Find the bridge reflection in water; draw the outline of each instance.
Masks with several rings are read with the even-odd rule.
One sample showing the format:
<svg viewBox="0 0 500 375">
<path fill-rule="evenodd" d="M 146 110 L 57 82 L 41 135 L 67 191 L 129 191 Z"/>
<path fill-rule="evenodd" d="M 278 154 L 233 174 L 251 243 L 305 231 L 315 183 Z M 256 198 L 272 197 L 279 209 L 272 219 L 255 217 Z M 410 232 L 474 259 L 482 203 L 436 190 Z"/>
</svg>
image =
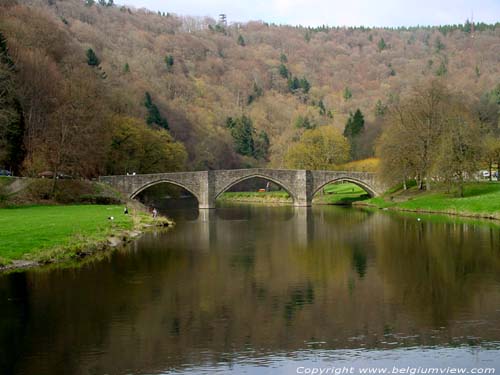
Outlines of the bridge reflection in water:
<svg viewBox="0 0 500 375">
<path fill-rule="evenodd" d="M 60 269 L 49 272 L 32 271 L 0 276 L 1 342 L 5 343 L 0 358 L 0 374 L 65 374 L 196 373 L 265 373 L 265 369 L 287 374 L 306 364 L 305 353 L 309 353 L 310 361 L 328 357 L 335 366 L 359 361 L 374 365 L 430 365 L 429 355 L 439 359 L 439 366 L 456 366 L 467 355 L 469 365 L 491 353 L 485 366 L 500 367 L 500 232 L 496 226 L 456 218 L 420 217 L 344 208 L 319 206 L 313 208 L 249 206 L 225 206 L 218 210 L 199 210 L 197 216 L 177 213 L 195 220 L 177 220 L 177 227 L 166 232 L 150 233 L 99 262 L 91 262 L 78 269 Z"/>
</svg>

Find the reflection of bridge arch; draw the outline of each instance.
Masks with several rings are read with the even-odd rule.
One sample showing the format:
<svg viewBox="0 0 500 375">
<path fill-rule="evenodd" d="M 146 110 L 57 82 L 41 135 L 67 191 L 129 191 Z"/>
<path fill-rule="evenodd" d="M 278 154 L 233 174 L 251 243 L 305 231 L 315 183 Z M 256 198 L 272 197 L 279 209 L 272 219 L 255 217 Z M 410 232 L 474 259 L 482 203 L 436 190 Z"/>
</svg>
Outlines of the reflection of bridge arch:
<svg viewBox="0 0 500 375">
<path fill-rule="evenodd" d="M 295 206 L 310 206 L 313 195 L 326 184 L 337 181 L 347 181 L 355 183 L 364 189 L 372 196 L 377 196 L 387 189 L 377 178 L 376 173 L 362 172 L 318 171 L 300 170 L 256 169 L 240 169 L 238 170 L 224 170 L 189 172 L 180 172 L 124 176 L 104 176 L 99 178 L 101 182 L 106 183 L 133 198 L 143 190 L 160 183 L 168 183 L 179 186 L 187 190 L 197 198 L 200 208 L 215 208 L 215 201 L 218 196 L 239 182 L 258 177 L 271 181 L 284 188 L 292 196 Z"/>
<path fill-rule="evenodd" d="M 252 175 L 245 176 L 231 182 L 225 187 L 217 193 L 214 199 L 216 199 L 222 194 L 239 183 L 248 180 L 255 178 L 261 178 L 270 181 L 284 189 L 292 198 L 294 202 L 297 200 L 291 188 L 286 186 L 284 183 L 270 176 L 262 174 L 250 174 Z"/>
</svg>

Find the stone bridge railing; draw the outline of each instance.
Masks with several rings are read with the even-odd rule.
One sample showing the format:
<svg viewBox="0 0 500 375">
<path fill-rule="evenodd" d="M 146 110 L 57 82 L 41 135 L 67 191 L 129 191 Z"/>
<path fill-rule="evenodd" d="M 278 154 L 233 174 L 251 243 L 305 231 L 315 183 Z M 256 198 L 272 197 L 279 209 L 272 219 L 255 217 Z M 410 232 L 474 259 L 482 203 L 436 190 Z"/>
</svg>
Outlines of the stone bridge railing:
<svg viewBox="0 0 500 375">
<path fill-rule="evenodd" d="M 375 173 L 363 172 L 329 171 L 303 170 L 255 169 L 239 169 L 237 170 L 223 170 L 163 173 L 135 175 L 107 176 L 100 176 L 99 181 L 108 184 L 132 198 L 136 196 L 142 191 L 154 185 L 161 183 L 170 183 L 184 188 L 196 197 L 200 208 L 215 208 L 215 202 L 218 196 L 239 182 L 255 177 L 259 177 L 273 182 L 285 189 L 292 197 L 295 206 L 310 206 L 315 193 L 328 183 L 339 181 L 347 181 L 357 184 L 365 190 L 372 196 L 376 196 L 384 192 L 388 188 L 380 182 Z"/>
</svg>

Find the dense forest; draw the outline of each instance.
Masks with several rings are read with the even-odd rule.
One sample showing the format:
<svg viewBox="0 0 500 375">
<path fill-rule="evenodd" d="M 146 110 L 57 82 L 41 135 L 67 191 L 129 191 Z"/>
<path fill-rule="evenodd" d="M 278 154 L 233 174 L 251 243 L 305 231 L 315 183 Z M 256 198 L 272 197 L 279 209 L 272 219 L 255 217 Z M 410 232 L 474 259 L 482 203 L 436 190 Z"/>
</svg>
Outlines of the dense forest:
<svg viewBox="0 0 500 375">
<path fill-rule="evenodd" d="M 498 125 L 498 103 L 491 103 L 500 82 L 500 25 L 472 24 L 390 29 L 386 28 L 306 27 L 281 26 L 258 22 L 221 24 L 210 18 L 179 17 L 173 14 L 113 5 L 113 0 L 4 0 L 0 6 L 0 166 L 29 177 L 46 170 L 85 177 L 108 174 L 142 173 L 186 169 L 197 170 L 262 166 L 285 167 L 289 166 L 310 167 L 318 164 L 323 168 L 373 156 L 382 130 L 394 123 L 386 119 L 389 108 L 423 82 L 438 81 L 487 122 Z M 328 145 L 329 139 L 340 147 L 338 152 L 321 160 L 304 160 L 301 156 L 320 143 Z M 326 155 L 318 145 L 319 155 Z"/>
</svg>

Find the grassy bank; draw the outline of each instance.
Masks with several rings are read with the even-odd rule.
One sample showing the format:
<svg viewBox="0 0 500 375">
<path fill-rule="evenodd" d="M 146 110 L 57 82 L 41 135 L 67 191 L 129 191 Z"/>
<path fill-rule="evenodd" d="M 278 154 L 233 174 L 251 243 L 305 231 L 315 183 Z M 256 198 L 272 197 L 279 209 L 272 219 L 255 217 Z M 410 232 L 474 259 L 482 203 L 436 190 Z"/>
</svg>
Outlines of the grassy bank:
<svg viewBox="0 0 500 375">
<path fill-rule="evenodd" d="M 222 202 L 236 202 L 259 203 L 280 203 L 291 204 L 293 201 L 289 194 L 285 191 L 272 191 L 268 192 L 225 192 L 217 199 Z"/>
<path fill-rule="evenodd" d="M 145 227 L 155 224 L 168 225 L 167 219 L 162 218 L 154 222 L 150 215 L 139 209 L 130 209 L 130 215 L 123 214 L 123 205 L 72 205 L 68 206 L 35 206 L 0 209 L 0 266 L 9 265 L 13 266 L 39 264 L 68 260 L 84 256 L 118 243 L 124 239 L 135 235 Z M 113 216 L 113 220 L 108 219 Z"/>
<path fill-rule="evenodd" d="M 351 183 L 339 183 L 337 184 L 331 184 L 327 185 L 317 193 L 313 200 L 313 204 L 350 204 L 353 202 L 369 198 L 368 194 L 363 189 L 356 185 Z M 269 192 L 224 192 L 218 199 L 223 202 L 236 202 L 259 203 L 282 203 L 291 204 L 293 201 L 289 194 L 285 191 L 273 191 Z"/>
<path fill-rule="evenodd" d="M 385 208 L 395 210 L 434 213 L 443 213 L 463 216 L 500 219 L 500 183 L 494 182 L 478 182 L 466 184 L 464 191 L 464 197 L 457 197 L 456 192 L 447 192 L 447 189 L 443 187 L 436 187 L 432 190 L 428 192 L 423 192 L 414 187 L 406 191 L 401 190 L 390 193 L 384 196 L 370 199 L 356 204 L 368 205 L 379 208 Z"/>
<path fill-rule="evenodd" d="M 340 183 L 336 184 L 330 184 L 325 186 L 321 191 L 317 193 L 313 199 L 313 204 L 333 204 L 342 205 L 351 204 L 354 202 L 367 199 L 369 198 L 368 193 L 358 186 L 352 183 Z"/>
</svg>

